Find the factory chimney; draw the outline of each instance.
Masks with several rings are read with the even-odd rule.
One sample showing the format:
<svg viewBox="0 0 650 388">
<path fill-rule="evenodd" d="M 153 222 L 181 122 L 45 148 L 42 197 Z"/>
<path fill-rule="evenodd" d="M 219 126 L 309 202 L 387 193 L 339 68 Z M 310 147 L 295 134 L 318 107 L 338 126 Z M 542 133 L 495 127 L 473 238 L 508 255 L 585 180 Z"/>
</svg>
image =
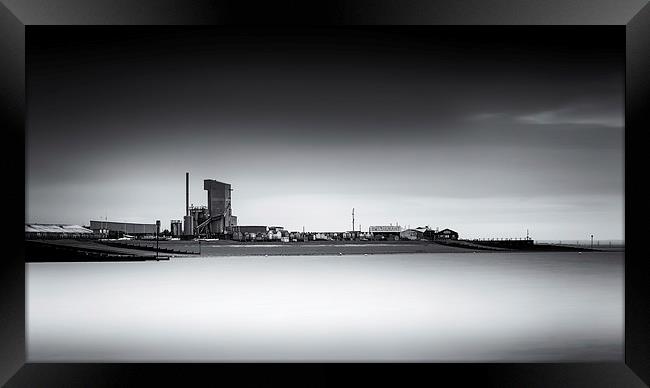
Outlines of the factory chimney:
<svg viewBox="0 0 650 388">
<path fill-rule="evenodd" d="M 189 236 L 193 235 L 194 231 L 193 219 L 190 214 L 189 193 L 189 172 L 186 172 L 186 214 L 183 220 L 183 233 L 185 236 Z"/>
</svg>

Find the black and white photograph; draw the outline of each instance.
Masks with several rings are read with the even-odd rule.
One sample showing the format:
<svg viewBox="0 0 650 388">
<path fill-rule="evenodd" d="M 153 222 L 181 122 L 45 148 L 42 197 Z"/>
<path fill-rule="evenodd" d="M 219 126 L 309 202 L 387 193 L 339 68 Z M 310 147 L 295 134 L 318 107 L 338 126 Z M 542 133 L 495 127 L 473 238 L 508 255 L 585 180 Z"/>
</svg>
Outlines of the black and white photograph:
<svg viewBox="0 0 650 388">
<path fill-rule="evenodd" d="M 171 27 L 34 26 L 26 30 L 25 217 L 26 352 L 29 362 L 620 362 L 624 359 L 625 161 L 625 29 L 615 26 L 262 27 L 224 26 Z"/>
<path fill-rule="evenodd" d="M 216 0 L 0 0 L 0 124 L 3 130 L 3 256 L 0 273 L 0 387 L 35 387 L 352 386 L 619 387 L 642 388 L 650 385 L 650 267 L 643 253 L 646 192 L 644 134 L 650 123 L 650 6 L 647 0 L 409 0 L 364 0 L 254 3 Z"/>
</svg>

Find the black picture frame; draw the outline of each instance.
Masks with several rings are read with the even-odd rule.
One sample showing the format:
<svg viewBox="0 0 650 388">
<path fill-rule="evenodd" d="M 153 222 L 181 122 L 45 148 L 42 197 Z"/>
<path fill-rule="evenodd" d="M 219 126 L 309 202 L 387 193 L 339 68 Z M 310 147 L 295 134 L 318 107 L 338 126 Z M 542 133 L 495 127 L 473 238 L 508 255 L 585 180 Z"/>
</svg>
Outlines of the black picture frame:
<svg viewBox="0 0 650 388">
<path fill-rule="evenodd" d="M 643 131 L 648 129 L 650 93 L 650 5 L 644 0 L 561 0 L 435 1 L 417 0 L 406 2 L 383 0 L 312 2 L 269 2 L 260 7 L 243 2 L 159 0 L 87 0 L 80 2 L 61 0 L 0 0 L 0 109 L 6 144 L 3 155 L 7 185 L 4 190 L 6 209 L 10 212 L 3 235 L 8 249 L 1 260 L 0 363 L 0 383 L 15 387 L 78 386 L 172 385 L 176 386 L 215 385 L 228 381 L 241 385 L 367 385 L 386 384 L 402 386 L 417 382 L 433 385 L 444 381 L 459 385 L 471 384 L 526 387 L 585 386 L 594 387 L 632 387 L 650 384 L 650 299 L 644 289 L 650 281 L 649 265 L 640 249 L 643 229 L 633 227 L 633 220 L 641 215 L 646 192 L 640 184 L 633 185 L 631 172 L 643 173 L 640 161 Z M 25 266 L 22 242 L 24 238 L 20 218 L 24 218 L 25 190 L 25 137 L 26 102 L 25 81 L 25 29 L 32 25 L 126 25 L 143 24 L 182 25 L 231 23 L 349 25 L 359 24 L 548 25 L 620 25 L 626 28 L 625 172 L 625 208 L 626 242 L 625 269 L 625 363 L 499 364 L 164 364 L 61 364 L 26 363 L 25 312 Z"/>
</svg>

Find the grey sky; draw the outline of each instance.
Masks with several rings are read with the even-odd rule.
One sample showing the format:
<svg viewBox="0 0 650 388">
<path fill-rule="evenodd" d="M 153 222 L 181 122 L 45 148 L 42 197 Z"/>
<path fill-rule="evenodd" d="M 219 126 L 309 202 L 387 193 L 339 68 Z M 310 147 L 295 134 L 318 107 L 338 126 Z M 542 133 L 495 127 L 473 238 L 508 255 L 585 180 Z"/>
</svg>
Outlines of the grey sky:
<svg viewBox="0 0 650 388">
<path fill-rule="evenodd" d="M 184 210 L 184 172 L 190 171 L 192 204 L 206 204 L 202 179 L 216 179 L 233 184 L 233 212 L 242 224 L 282 225 L 293 230 L 350 230 L 352 206 L 356 209 L 357 226 L 392 224 L 454 228 L 464 237 L 522 237 L 528 228 L 537 239 L 586 239 L 590 233 L 601 239 L 623 238 L 623 150 L 624 30 L 603 27 L 575 29 L 517 29 L 468 30 L 456 29 L 383 30 L 363 29 L 287 31 L 197 30 L 181 33 L 166 29 L 86 30 L 70 29 L 59 34 L 42 27 L 28 30 L 27 221 L 85 224 L 106 215 L 111 220 L 147 222 L 182 218 Z"/>
</svg>

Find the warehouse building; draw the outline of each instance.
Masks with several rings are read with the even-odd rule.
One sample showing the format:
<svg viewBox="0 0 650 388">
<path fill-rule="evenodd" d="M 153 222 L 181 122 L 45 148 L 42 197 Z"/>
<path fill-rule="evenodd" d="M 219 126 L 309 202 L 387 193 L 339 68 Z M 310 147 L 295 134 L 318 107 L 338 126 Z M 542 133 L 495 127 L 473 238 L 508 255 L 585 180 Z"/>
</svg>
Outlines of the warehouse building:
<svg viewBox="0 0 650 388">
<path fill-rule="evenodd" d="M 269 231 L 268 230 L 267 226 L 258 226 L 253 225 L 249 226 L 238 226 L 237 228 L 239 232 L 244 233 L 254 233 L 265 234 Z"/>
<path fill-rule="evenodd" d="M 387 226 L 370 226 L 369 231 L 372 235 L 374 239 L 382 239 L 395 240 L 399 240 L 402 229 L 399 225 L 391 225 Z"/>
<path fill-rule="evenodd" d="M 25 239 L 67 239 L 90 238 L 94 237 L 93 230 L 77 225 L 53 224 L 25 224 Z"/>
<path fill-rule="evenodd" d="M 90 220 L 90 229 L 94 232 L 100 234 L 107 234 L 110 238 L 119 237 L 126 235 L 138 236 L 155 235 L 157 231 L 157 227 L 155 223 L 150 224 L 138 223 L 115 222 L 107 221 L 98 221 Z"/>
<path fill-rule="evenodd" d="M 420 240 L 424 238 L 424 234 L 428 229 L 428 227 L 418 227 L 420 228 L 411 229 L 407 229 L 401 232 L 400 233 L 400 238 L 404 240 Z"/>
</svg>

